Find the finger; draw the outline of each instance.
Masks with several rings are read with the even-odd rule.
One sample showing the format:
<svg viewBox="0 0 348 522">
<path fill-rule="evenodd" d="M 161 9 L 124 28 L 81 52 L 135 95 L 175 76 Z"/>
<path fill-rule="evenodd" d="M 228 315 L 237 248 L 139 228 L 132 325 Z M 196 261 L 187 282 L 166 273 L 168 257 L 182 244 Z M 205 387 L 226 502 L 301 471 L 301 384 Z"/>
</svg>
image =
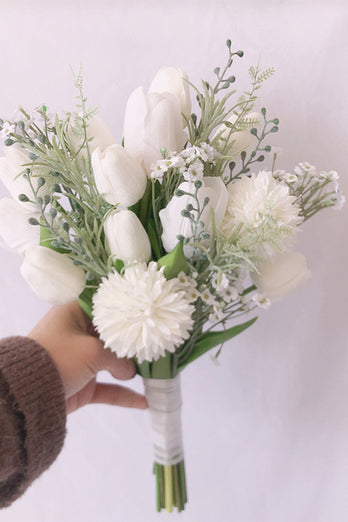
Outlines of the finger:
<svg viewBox="0 0 348 522">
<path fill-rule="evenodd" d="M 109 371 L 114 378 L 122 380 L 126 380 L 131 379 L 135 376 L 136 372 L 136 367 L 134 362 L 132 359 L 124 358 L 120 358 L 113 352 L 109 349 L 104 348 L 101 354 L 98 362 L 99 364 L 99 370 L 105 370 Z"/>
<path fill-rule="evenodd" d="M 114 384 L 97 383 L 94 393 L 89 403 L 101 403 L 131 408 L 145 409 L 148 407 L 146 399 L 144 396 L 126 387 Z"/>
</svg>

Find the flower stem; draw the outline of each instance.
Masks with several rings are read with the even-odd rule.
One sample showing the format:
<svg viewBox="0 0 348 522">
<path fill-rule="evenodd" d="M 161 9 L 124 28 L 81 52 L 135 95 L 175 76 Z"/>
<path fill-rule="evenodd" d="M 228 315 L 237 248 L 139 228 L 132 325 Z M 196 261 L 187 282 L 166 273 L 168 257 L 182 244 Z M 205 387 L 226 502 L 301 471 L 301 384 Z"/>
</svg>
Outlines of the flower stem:
<svg viewBox="0 0 348 522">
<path fill-rule="evenodd" d="M 179 466 L 179 470 L 180 482 L 182 486 L 183 496 L 183 500 L 184 504 L 186 503 L 188 499 L 187 496 L 186 479 L 185 474 L 185 467 L 184 460 L 183 460 L 177 465 Z"/>
<path fill-rule="evenodd" d="M 167 511 L 167 512 L 171 513 L 173 509 L 173 489 L 172 470 L 172 466 L 166 465 L 164 467 L 165 493 L 165 507 Z"/>
</svg>

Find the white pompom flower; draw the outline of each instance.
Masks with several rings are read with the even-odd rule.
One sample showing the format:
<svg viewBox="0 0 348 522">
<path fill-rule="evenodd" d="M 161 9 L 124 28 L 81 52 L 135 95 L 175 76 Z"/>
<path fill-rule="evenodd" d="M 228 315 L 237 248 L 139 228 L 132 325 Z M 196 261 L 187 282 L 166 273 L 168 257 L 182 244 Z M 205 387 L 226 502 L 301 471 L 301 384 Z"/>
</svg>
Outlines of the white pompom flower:
<svg viewBox="0 0 348 522">
<path fill-rule="evenodd" d="M 291 244 L 290 240 L 295 237 L 298 225 L 302 222 L 295 196 L 290 195 L 289 188 L 284 182 L 275 179 L 271 172 L 261 171 L 257 174 L 253 173 L 250 177 L 246 176 L 228 186 L 228 199 L 227 208 L 221 228 L 223 234 L 228 237 L 232 235 L 238 225 L 243 225 L 252 232 L 260 231 L 259 244 L 259 255 L 269 255 L 278 250 L 284 250 Z"/>
<path fill-rule="evenodd" d="M 93 310 L 95 326 L 105 344 L 120 357 L 126 357 L 131 358 L 136 356 L 139 362 L 157 360 L 160 356 L 164 356 L 166 351 L 172 352 L 188 338 L 193 324 L 192 315 L 194 308 L 186 294 L 181 289 L 176 278 L 167 281 L 163 274 L 164 267 L 158 270 L 156 262 L 150 262 L 148 266 L 144 263 L 140 263 L 127 267 L 122 275 L 114 271 L 104 278 L 93 299 L 94 306 Z"/>
<path fill-rule="evenodd" d="M 278 181 L 273 177 L 272 172 L 261 171 L 257 175 L 253 174 L 249 177 L 245 176 L 241 179 L 233 183 L 228 186 L 228 200 L 227 211 L 222 228 L 227 231 L 232 227 L 240 223 L 247 224 L 252 227 L 258 227 L 266 217 L 270 216 L 281 225 L 289 227 L 296 227 L 301 221 L 299 214 L 299 209 L 295 202 L 296 198 L 290 195 L 287 185 Z"/>
</svg>

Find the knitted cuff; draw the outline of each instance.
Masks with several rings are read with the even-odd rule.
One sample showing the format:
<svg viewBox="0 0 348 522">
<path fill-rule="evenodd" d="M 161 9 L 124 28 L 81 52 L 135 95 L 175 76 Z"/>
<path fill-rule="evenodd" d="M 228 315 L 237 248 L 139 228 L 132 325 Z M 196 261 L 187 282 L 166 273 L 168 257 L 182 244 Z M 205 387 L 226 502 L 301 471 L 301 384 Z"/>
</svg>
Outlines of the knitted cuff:
<svg viewBox="0 0 348 522">
<path fill-rule="evenodd" d="M 39 344 L 32 340 L 24 337 L 11 337 L 0 341 L 0 371 L 8 386 L 10 396 L 14 397 L 13 413 L 23 417 L 22 431 L 19 435 L 22 441 L 22 456 L 23 469 L 19 470 L 24 479 L 20 487 L 21 491 L 52 464 L 62 448 L 65 436 L 66 412 L 64 389 L 57 369 L 50 355 Z"/>
</svg>

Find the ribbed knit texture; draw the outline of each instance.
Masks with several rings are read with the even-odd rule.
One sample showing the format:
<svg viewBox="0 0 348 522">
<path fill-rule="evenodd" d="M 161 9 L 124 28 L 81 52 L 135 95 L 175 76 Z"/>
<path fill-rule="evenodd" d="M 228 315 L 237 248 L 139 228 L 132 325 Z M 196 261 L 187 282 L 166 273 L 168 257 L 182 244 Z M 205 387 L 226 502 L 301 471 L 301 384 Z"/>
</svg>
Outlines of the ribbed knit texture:
<svg viewBox="0 0 348 522">
<path fill-rule="evenodd" d="M 22 337 L 12 337 L 0 341 L 0 507 L 5 507 L 22 494 L 32 481 L 51 465 L 56 458 L 62 448 L 65 436 L 66 412 L 64 389 L 57 369 L 49 353 L 33 340 Z"/>
</svg>

